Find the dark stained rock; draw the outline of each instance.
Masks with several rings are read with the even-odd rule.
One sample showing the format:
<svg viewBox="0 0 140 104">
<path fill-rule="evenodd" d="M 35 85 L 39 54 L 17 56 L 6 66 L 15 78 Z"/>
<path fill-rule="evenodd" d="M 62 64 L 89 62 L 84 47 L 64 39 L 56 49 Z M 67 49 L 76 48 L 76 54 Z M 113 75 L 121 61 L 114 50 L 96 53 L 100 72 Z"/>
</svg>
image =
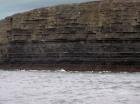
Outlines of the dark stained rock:
<svg viewBox="0 0 140 104">
<path fill-rule="evenodd" d="M 96 1 L 78 4 L 62 5 L 51 7 L 37 9 L 27 12 L 19 14 L 14 15 L 6 18 L 0 21 L 0 63 L 3 64 L 61 64 L 65 65 L 72 64 L 81 65 L 102 66 L 113 67 L 115 66 L 120 67 L 124 66 L 129 67 L 140 67 L 140 0 L 103 0 L 101 1 Z"/>
</svg>

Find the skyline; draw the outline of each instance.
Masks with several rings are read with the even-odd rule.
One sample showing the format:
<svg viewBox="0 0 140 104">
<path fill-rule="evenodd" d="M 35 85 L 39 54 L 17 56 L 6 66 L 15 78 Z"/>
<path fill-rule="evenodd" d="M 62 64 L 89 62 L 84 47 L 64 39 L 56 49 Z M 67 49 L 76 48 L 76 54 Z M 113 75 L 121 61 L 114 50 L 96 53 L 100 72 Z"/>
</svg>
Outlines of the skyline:
<svg viewBox="0 0 140 104">
<path fill-rule="evenodd" d="M 0 0 L 0 14 L 1 12 L 0 17 L 0 19 L 2 19 L 8 16 L 10 16 L 14 14 L 23 12 L 37 8 L 44 7 L 52 6 L 61 4 L 74 3 L 86 2 L 91 1 L 95 1 L 93 0 L 26 0 L 22 1 L 16 0 L 9 1 L 11 0 Z"/>
</svg>

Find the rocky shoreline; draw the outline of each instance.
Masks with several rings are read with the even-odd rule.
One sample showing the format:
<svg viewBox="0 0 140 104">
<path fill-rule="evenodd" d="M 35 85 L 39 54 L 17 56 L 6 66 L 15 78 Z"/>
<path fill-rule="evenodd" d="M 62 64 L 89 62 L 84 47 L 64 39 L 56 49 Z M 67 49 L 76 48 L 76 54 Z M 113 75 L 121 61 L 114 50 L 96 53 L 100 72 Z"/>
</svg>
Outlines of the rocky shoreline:
<svg viewBox="0 0 140 104">
<path fill-rule="evenodd" d="M 72 71 L 79 71 L 83 72 L 87 71 L 98 72 L 102 71 L 100 72 L 140 72 L 139 69 L 140 71 L 140 66 L 116 66 L 112 67 L 114 66 L 96 66 L 88 65 L 84 65 L 68 64 L 70 65 L 66 64 L 68 65 L 60 64 L 1 64 L 0 66 L 0 70 L 12 70 L 10 71 L 17 70 L 48 70 L 55 71 L 59 70 Z"/>
<path fill-rule="evenodd" d="M 62 67 L 69 70 L 79 70 L 83 71 L 88 70 L 105 70 L 107 69 L 111 71 L 140 71 L 140 54 L 140 0 L 101 0 L 100 1 L 96 1 L 77 4 L 60 5 L 51 7 L 35 9 L 27 12 L 16 14 L 12 16 L 7 17 L 3 20 L 0 21 L 0 66 L 4 68 L 13 67 L 17 68 L 22 66 L 25 67 L 33 67 L 33 69 L 36 67 L 41 67 L 45 65 L 48 67 Z M 22 65 L 23 62 L 26 65 Z"/>
</svg>

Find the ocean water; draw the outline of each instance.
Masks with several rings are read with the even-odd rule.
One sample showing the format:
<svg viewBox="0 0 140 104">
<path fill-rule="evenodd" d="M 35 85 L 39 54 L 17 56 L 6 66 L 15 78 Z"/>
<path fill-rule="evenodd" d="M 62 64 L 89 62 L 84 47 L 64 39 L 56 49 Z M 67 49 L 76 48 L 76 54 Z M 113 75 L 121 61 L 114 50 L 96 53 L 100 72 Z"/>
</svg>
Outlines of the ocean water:
<svg viewBox="0 0 140 104">
<path fill-rule="evenodd" d="M 16 71 L 7 71 L 1 70 L 0 73 L 0 104 L 140 104 L 140 73 L 121 73 L 99 72 L 65 72 L 64 70 L 56 71 L 32 71 L 34 70 L 24 71 L 25 70 L 20 71 L 14 70 Z"/>
</svg>

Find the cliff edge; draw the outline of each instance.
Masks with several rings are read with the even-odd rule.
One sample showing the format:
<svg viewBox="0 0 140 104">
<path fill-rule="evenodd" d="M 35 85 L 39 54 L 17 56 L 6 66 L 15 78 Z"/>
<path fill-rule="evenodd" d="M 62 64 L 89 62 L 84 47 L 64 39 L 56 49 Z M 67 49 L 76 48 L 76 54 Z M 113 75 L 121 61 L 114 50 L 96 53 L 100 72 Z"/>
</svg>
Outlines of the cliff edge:
<svg viewBox="0 0 140 104">
<path fill-rule="evenodd" d="M 60 5 L 51 7 L 35 9 L 27 12 L 16 14 L 12 16 L 6 18 L 0 21 L 0 63 L 3 64 L 48 64 L 79 65 L 102 66 L 113 67 L 115 66 L 120 67 L 124 66 L 129 67 L 140 67 L 140 0 L 102 0 L 100 1 L 96 1 L 84 3 L 76 4 Z"/>
</svg>

